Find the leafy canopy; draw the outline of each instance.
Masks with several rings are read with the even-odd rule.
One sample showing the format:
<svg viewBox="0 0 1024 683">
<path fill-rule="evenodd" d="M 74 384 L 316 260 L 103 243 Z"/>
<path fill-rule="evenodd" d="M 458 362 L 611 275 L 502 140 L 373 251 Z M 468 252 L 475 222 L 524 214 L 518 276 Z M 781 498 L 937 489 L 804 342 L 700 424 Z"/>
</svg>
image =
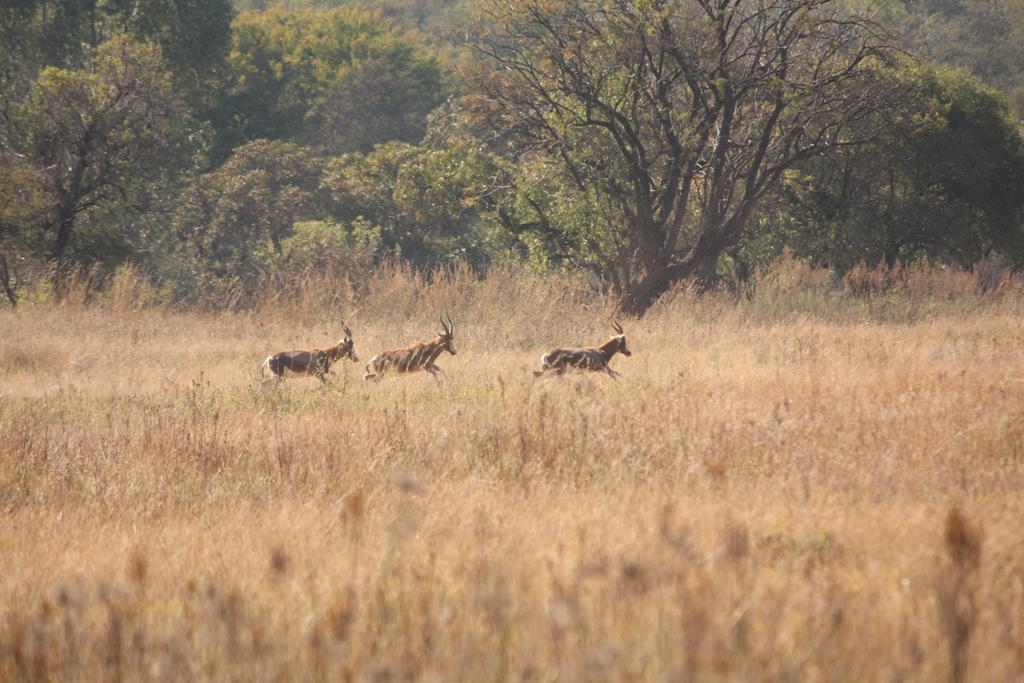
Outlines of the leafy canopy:
<svg viewBox="0 0 1024 683">
<path fill-rule="evenodd" d="M 277 139 L 301 141 L 332 154 L 355 150 L 368 151 L 375 144 L 392 138 L 415 142 L 424 135 L 426 114 L 447 96 L 445 78 L 440 61 L 430 55 L 414 37 L 393 31 L 382 18 L 352 6 L 326 11 L 290 11 L 244 12 L 236 19 L 230 65 L 237 81 L 224 111 L 240 140 Z M 371 124 L 382 119 L 391 123 L 374 130 Z"/>
</svg>

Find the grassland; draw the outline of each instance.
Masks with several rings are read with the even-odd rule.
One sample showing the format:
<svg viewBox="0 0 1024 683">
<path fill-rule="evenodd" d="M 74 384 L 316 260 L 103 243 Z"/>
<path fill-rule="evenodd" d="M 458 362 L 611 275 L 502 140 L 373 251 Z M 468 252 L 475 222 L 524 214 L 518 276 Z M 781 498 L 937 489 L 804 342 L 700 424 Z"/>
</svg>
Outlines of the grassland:
<svg viewBox="0 0 1024 683">
<path fill-rule="evenodd" d="M 256 313 L 184 314 L 150 308 L 144 286 L 129 278 L 97 302 L 77 295 L 0 311 L 0 680 L 311 681 L 1012 681 L 1024 676 L 1024 294 L 1013 280 L 984 292 L 976 276 L 921 269 L 896 274 L 864 271 L 842 284 L 793 263 L 761 278 L 755 297 L 670 295 L 641 320 L 622 320 L 633 355 L 612 363 L 628 380 L 584 374 L 533 381 L 540 354 L 556 345 L 600 343 L 610 332 L 611 303 L 577 283 L 505 271 L 480 282 L 461 270 L 430 284 L 400 269 L 383 271 L 357 293 L 341 283 L 318 282 L 296 293 L 296 306 L 270 296 Z M 362 367 L 375 352 L 432 336 L 440 311 L 451 311 L 459 355 L 438 360 L 447 375 L 439 382 L 424 374 L 363 383 Z M 362 363 L 338 365 L 325 388 L 313 379 L 267 382 L 258 369 L 270 351 L 335 343 L 343 317 L 352 329 Z"/>
</svg>

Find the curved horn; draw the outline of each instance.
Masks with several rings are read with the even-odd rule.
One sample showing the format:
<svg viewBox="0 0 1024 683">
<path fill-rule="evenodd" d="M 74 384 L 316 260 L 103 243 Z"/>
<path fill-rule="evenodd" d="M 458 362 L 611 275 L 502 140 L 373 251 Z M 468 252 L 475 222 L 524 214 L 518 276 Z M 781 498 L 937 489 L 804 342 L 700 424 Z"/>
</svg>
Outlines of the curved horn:
<svg viewBox="0 0 1024 683">
<path fill-rule="evenodd" d="M 453 333 L 453 324 L 449 314 L 446 311 L 446 314 L 448 318 L 448 323 L 447 330 L 450 337 Z"/>
<path fill-rule="evenodd" d="M 342 319 L 342 324 L 343 330 L 346 336 L 350 338 L 352 337 L 352 333 L 348 326 L 347 326 L 343 320 Z"/>
<path fill-rule="evenodd" d="M 615 331 L 619 334 L 624 334 L 624 332 L 621 326 L 618 322 L 613 320 L 612 325 Z"/>
</svg>

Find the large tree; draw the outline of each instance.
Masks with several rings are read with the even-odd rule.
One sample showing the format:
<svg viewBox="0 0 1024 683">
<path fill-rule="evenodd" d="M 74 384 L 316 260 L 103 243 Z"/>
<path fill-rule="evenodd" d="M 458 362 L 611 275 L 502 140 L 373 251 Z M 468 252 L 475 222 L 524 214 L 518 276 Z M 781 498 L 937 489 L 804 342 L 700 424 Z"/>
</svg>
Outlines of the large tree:
<svg viewBox="0 0 1024 683">
<path fill-rule="evenodd" d="M 82 221 L 99 211 L 116 212 L 132 210 L 143 176 L 142 170 L 150 168 L 167 142 L 179 105 L 157 48 L 120 38 L 101 45 L 94 53 L 86 69 L 73 71 L 52 67 L 44 68 L 25 100 L 10 104 L 0 128 L 0 165 L 12 168 L 24 167 L 32 170 L 47 198 L 31 216 L 21 216 L 19 232 L 32 235 L 31 250 L 47 260 L 62 260 L 90 250 L 93 244 L 110 236 L 80 232 Z"/>
<path fill-rule="evenodd" d="M 525 198 L 520 223 L 540 226 L 543 239 L 577 256 L 613 284 L 624 311 L 641 312 L 678 280 L 713 273 L 721 253 L 737 244 L 756 206 L 786 171 L 806 160 L 871 138 L 877 131 L 865 123 L 893 105 L 895 87 L 887 77 L 888 41 L 870 21 L 850 14 L 836 0 L 529 0 L 519 3 L 486 0 L 470 42 L 481 60 L 468 78 L 475 92 L 475 109 L 513 144 L 521 168 Z"/>
</svg>

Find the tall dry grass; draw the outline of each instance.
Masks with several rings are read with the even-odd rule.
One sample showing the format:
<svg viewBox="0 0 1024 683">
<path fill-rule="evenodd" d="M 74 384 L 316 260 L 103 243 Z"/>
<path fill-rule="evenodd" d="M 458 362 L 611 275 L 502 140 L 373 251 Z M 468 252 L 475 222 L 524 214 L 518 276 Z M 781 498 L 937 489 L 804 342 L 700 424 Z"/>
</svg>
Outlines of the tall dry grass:
<svg viewBox="0 0 1024 683">
<path fill-rule="evenodd" d="M 762 276 L 753 300 L 673 293 L 642 319 L 623 321 L 633 356 L 612 361 L 629 381 L 594 375 L 532 380 L 541 353 L 558 344 L 593 344 L 607 337 L 613 304 L 581 283 L 501 270 L 482 281 L 464 270 L 425 278 L 398 266 L 376 273 L 358 293 L 330 280 L 315 281 L 297 306 L 266 302 L 253 313 L 197 315 L 154 310 L 141 301 L 146 289 L 128 276 L 99 306 L 80 294 L 0 313 L 0 680 L 580 680 L 953 680 L 1020 680 L 1024 669 L 1024 300 L 1013 280 L 992 288 L 976 276 L 926 270 L 860 274 L 881 284 L 860 290 L 793 263 Z M 459 354 L 438 360 L 447 375 L 439 382 L 424 374 L 363 383 L 362 367 L 376 351 L 431 337 L 441 311 L 451 311 Z M 342 318 L 351 326 L 362 363 L 337 366 L 326 388 L 314 380 L 266 381 L 258 368 L 272 350 L 335 343 Z"/>
</svg>

